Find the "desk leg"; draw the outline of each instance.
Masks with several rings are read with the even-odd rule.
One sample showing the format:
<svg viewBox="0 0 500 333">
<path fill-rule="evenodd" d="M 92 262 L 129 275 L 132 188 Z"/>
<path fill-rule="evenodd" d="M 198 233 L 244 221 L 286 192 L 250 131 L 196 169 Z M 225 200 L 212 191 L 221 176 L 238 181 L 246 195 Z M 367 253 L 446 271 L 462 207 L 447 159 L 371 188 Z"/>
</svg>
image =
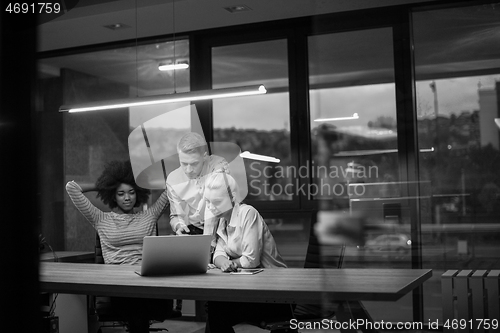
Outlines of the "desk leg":
<svg viewBox="0 0 500 333">
<path fill-rule="evenodd" d="M 87 316 L 87 295 L 58 294 L 56 301 L 55 315 L 59 318 L 59 333 L 88 333 Z"/>
<path fill-rule="evenodd" d="M 339 304 L 337 309 L 336 316 L 337 321 L 343 324 L 340 330 L 343 333 L 357 333 L 359 330 L 365 333 L 377 333 L 379 332 L 372 327 L 370 327 L 370 323 L 373 323 L 373 320 L 366 310 L 361 302 L 357 301 L 347 301 Z M 357 325 L 360 323 L 363 323 L 363 327 Z"/>
<path fill-rule="evenodd" d="M 205 322 L 207 320 L 206 305 L 206 301 L 196 301 L 195 305 L 196 309 L 196 320 L 201 322 Z"/>
</svg>

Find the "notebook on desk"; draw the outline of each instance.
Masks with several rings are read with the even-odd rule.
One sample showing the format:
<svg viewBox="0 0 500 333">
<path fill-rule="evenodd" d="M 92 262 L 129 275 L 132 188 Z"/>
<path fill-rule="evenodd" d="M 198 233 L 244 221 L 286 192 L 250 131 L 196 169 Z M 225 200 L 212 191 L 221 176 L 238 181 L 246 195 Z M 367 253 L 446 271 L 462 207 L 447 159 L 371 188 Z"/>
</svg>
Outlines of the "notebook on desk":
<svg viewBox="0 0 500 333">
<path fill-rule="evenodd" d="M 197 274 L 206 273 L 208 267 L 210 256 L 210 248 L 212 237 L 211 235 L 188 235 L 184 236 L 148 236 L 144 237 L 143 248 L 142 262 L 140 271 L 135 272 L 142 276 L 158 276 L 188 274 Z"/>
</svg>

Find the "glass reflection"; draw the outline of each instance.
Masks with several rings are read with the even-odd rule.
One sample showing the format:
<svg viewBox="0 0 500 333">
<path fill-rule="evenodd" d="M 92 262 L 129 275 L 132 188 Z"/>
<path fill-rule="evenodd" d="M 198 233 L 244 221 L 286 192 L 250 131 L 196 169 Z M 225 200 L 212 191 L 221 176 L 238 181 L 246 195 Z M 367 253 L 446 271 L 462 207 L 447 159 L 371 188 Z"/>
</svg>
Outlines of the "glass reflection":
<svg viewBox="0 0 500 333">
<path fill-rule="evenodd" d="M 252 84 L 264 84 L 268 90 L 267 95 L 222 99 L 213 101 L 213 111 L 214 141 L 233 142 L 239 145 L 242 151 L 273 157 L 279 159 L 279 163 L 269 162 L 244 158 L 248 181 L 248 200 L 291 200 L 294 195 L 294 178 L 285 170 L 294 164 L 291 157 L 290 139 L 287 49 L 287 44 L 285 40 L 270 41 L 217 47 L 212 49 L 212 66 L 213 88 L 221 88 L 247 85 Z M 246 73 L 253 73 L 250 78 Z"/>
<path fill-rule="evenodd" d="M 409 268 L 411 261 L 411 247 L 409 201 L 405 183 L 400 183 L 399 174 L 395 88 L 394 78 L 392 32 L 391 28 L 382 28 L 311 36 L 308 39 L 311 148 L 311 173 L 310 199 L 317 200 L 323 212 L 345 217 L 339 220 L 339 231 L 343 222 L 349 240 L 343 252 L 342 268 Z M 382 306 L 376 302 L 362 302 L 375 320 L 392 321 L 410 319 L 412 315 L 410 309 L 411 297 L 403 297 L 400 301 Z M 322 255 L 333 265 L 339 253 L 339 246 L 323 245 Z M 353 220 L 364 225 L 364 237 L 351 238 L 357 235 Z"/>
<path fill-rule="evenodd" d="M 424 297 L 427 305 L 425 315 L 432 319 L 441 319 L 439 278 L 447 269 L 491 269 L 498 266 L 498 239 L 500 232 L 498 221 L 500 216 L 500 180 L 498 171 L 500 167 L 499 130 L 494 121 L 498 116 L 500 54 L 492 41 L 497 39 L 500 28 L 500 12 L 498 4 L 492 4 L 422 12 L 414 14 L 416 82 L 418 139 L 420 150 L 419 163 L 420 179 L 430 184 L 430 204 L 422 216 L 422 245 L 423 265 L 433 269 L 433 281 L 427 284 Z"/>
<path fill-rule="evenodd" d="M 394 78 L 392 54 L 392 30 L 385 28 L 312 36 L 308 40 L 309 49 L 310 119 L 312 150 L 311 173 L 312 182 L 309 193 L 311 199 L 320 200 L 323 209 L 371 216 L 367 223 L 374 225 L 395 225 L 390 231 L 367 231 L 366 241 L 346 248 L 344 265 L 351 267 L 407 266 L 410 259 L 409 215 L 408 204 L 400 187 L 397 154 L 397 131 Z M 370 49 L 369 45 L 377 45 L 377 50 Z M 399 230 L 403 224 L 407 226 L 403 231 Z"/>
</svg>

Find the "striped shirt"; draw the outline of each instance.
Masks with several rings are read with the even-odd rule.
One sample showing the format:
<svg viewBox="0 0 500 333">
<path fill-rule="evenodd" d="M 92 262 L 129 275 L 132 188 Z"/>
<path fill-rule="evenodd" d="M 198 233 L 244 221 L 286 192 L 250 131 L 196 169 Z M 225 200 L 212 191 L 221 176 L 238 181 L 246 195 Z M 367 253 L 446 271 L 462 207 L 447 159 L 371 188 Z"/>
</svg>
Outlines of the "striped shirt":
<svg viewBox="0 0 500 333">
<path fill-rule="evenodd" d="M 140 264 L 142 257 L 143 237 L 156 234 L 156 222 L 165 210 L 169 203 L 166 191 L 164 191 L 155 203 L 147 210 L 133 214 L 118 214 L 114 212 L 104 212 L 94 206 L 82 192 L 81 187 L 75 182 L 71 181 L 66 184 L 66 190 L 70 198 L 76 207 L 97 231 L 100 238 L 104 260 L 106 264 Z"/>
</svg>

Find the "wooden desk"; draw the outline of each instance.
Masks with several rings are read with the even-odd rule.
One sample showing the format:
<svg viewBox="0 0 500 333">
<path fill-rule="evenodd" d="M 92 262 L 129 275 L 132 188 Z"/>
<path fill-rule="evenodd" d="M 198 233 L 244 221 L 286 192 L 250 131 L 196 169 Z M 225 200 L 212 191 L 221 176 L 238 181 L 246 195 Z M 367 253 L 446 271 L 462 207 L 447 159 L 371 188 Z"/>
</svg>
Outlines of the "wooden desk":
<svg viewBox="0 0 500 333">
<path fill-rule="evenodd" d="M 51 252 L 45 252 L 40 254 L 40 261 L 54 261 L 56 256 L 59 262 L 84 263 L 89 263 L 94 262 L 94 256 L 95 256 L 94 252 L 82 251 L 55 251 L 55 253 Z"/>
<path fill-rule="evenodd" d="M 321 303 L 324 295 L 332 300 L 345 301 L 350 300 L 395 301 L 414 289 L 432 276 L 432 269 L 306 269 L 298 268 L 276 269 L 267 269 L 257 275 L 231 275 L 216 269 L 200 275 L 157 277 L 141 277 L 134 272 L 139 266 L 41 262 L 40 267 L 40 291 L 59 293 L 153 298 L 256 302 L 297 303 Z"/>
</svg>

